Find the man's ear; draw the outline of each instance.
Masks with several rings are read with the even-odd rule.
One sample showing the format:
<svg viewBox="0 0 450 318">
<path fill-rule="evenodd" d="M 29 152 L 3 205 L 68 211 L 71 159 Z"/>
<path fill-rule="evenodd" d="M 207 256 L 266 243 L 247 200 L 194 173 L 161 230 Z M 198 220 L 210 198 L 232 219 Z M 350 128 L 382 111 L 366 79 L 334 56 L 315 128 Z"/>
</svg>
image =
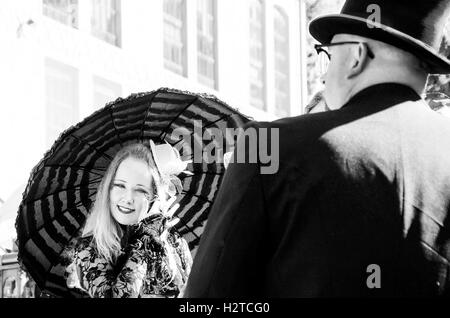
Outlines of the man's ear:
<svg viewBox="0 0 450 318">
<path fill-rule="evenodd" d="M 368 52 L 368 47 L 364 43 L 360 43 L 360 44 L 353 46 L 355 47 L 351 49 L 352 54 L 350 64 L 351 62 L 349 72 L 346 79 L 350 79 L 356 76 L 357 76 L 363 72 L 367 63 L 369 59 Z"/>
</svg>

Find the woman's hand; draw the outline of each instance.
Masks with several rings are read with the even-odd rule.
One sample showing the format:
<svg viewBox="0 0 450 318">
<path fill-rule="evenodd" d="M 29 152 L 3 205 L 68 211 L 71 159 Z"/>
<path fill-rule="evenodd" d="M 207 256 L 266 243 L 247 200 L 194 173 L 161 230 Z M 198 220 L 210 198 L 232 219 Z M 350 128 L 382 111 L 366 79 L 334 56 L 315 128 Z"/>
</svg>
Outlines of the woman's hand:
<svg viewBox="0 0 450 318">
<path fill-rule="evenodd" d="M 82 280 L 81 269 L 74 262 L 67 266 L 66 270 L 67 277 L 66 282 L 67 286 L 69 289 L 76 288 L 85 291 L 85 290 L 86 289 L 81 286 Z"/>
</svg>

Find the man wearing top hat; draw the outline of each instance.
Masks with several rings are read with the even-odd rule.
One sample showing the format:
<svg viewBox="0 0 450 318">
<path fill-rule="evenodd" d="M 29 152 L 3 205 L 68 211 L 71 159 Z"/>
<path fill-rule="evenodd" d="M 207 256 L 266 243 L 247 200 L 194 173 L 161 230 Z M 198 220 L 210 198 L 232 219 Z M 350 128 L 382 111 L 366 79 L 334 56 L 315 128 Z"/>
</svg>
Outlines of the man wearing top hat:
<svg viewBox="0 0 450 318">
<path fill-rule="evenodd" d="M 319 17 L 310 23 L 310 34 L 321 43 L 315 49 L 331 59 L 325 77 L 325 100 L 332 111 L 284 119 L 271 123 L 251 123 L 248 128 L 280 128 L 279 169 L 275 174 L 261 174 L 259 164 L 231 163 L 209 217 L 185 293 L 185 297 L 230 297 L 259 296 L 278 297 L 389 296 L 450 296 L 450 120 L 432 111 L 421 97 L 429 73 L 450 73 L 450 61 L 438 54 L 444 27 L 450 12 L 450 1 L 436 0 L 418 1 L 394 0 L 347 0 L 340 14 Z M 379 8 L 379 22 L 373 19 L 373 8 Z"/>
</svg>

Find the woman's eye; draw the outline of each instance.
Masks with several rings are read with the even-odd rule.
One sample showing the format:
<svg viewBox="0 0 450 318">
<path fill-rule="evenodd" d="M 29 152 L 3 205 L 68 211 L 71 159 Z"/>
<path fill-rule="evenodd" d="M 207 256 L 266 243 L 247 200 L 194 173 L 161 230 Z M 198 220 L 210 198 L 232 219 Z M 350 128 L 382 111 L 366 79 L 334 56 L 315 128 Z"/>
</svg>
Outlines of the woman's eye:
<svg viewBox="0 0 450 318">
<path fill-rule="evenodd" d="M 113 184 L 114 187 L 124 188 L 126 187 L 122 184 Z"/>
<path fill-rule="evenodd" d="M 147 190 L 143 189 L 137 189 L 138 192 L 144 194 L 149 195 L 149 192 Z"/>
</svg>

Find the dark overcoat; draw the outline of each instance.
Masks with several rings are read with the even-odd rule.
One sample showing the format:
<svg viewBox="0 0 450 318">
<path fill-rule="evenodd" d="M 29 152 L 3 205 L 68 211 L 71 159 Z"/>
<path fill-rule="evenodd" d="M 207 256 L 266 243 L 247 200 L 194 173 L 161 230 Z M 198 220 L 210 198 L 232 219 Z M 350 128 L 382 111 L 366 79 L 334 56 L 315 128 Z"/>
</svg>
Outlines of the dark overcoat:
<svg viewBox="0 0 450 318">
<path fill-rule="evenodd" d="M 251 123 L 248 128 L 279 128 L 279 168 L 276 174 L 261 174 L 261 163 L 251 164 L 234 163 L 230 165 L 210 215 L 193 267 L 185 293 L 185 297 L 238 297 L 257 296 L 280 297 L 387 296 L 416 296 L 449 295 L 450 227 L 450 120 L 436 113 L 410 88 L 397 84 L 380 84 L 361 91 L 339 110 L 284 119 L 271 123 Z"/>
</svg>

